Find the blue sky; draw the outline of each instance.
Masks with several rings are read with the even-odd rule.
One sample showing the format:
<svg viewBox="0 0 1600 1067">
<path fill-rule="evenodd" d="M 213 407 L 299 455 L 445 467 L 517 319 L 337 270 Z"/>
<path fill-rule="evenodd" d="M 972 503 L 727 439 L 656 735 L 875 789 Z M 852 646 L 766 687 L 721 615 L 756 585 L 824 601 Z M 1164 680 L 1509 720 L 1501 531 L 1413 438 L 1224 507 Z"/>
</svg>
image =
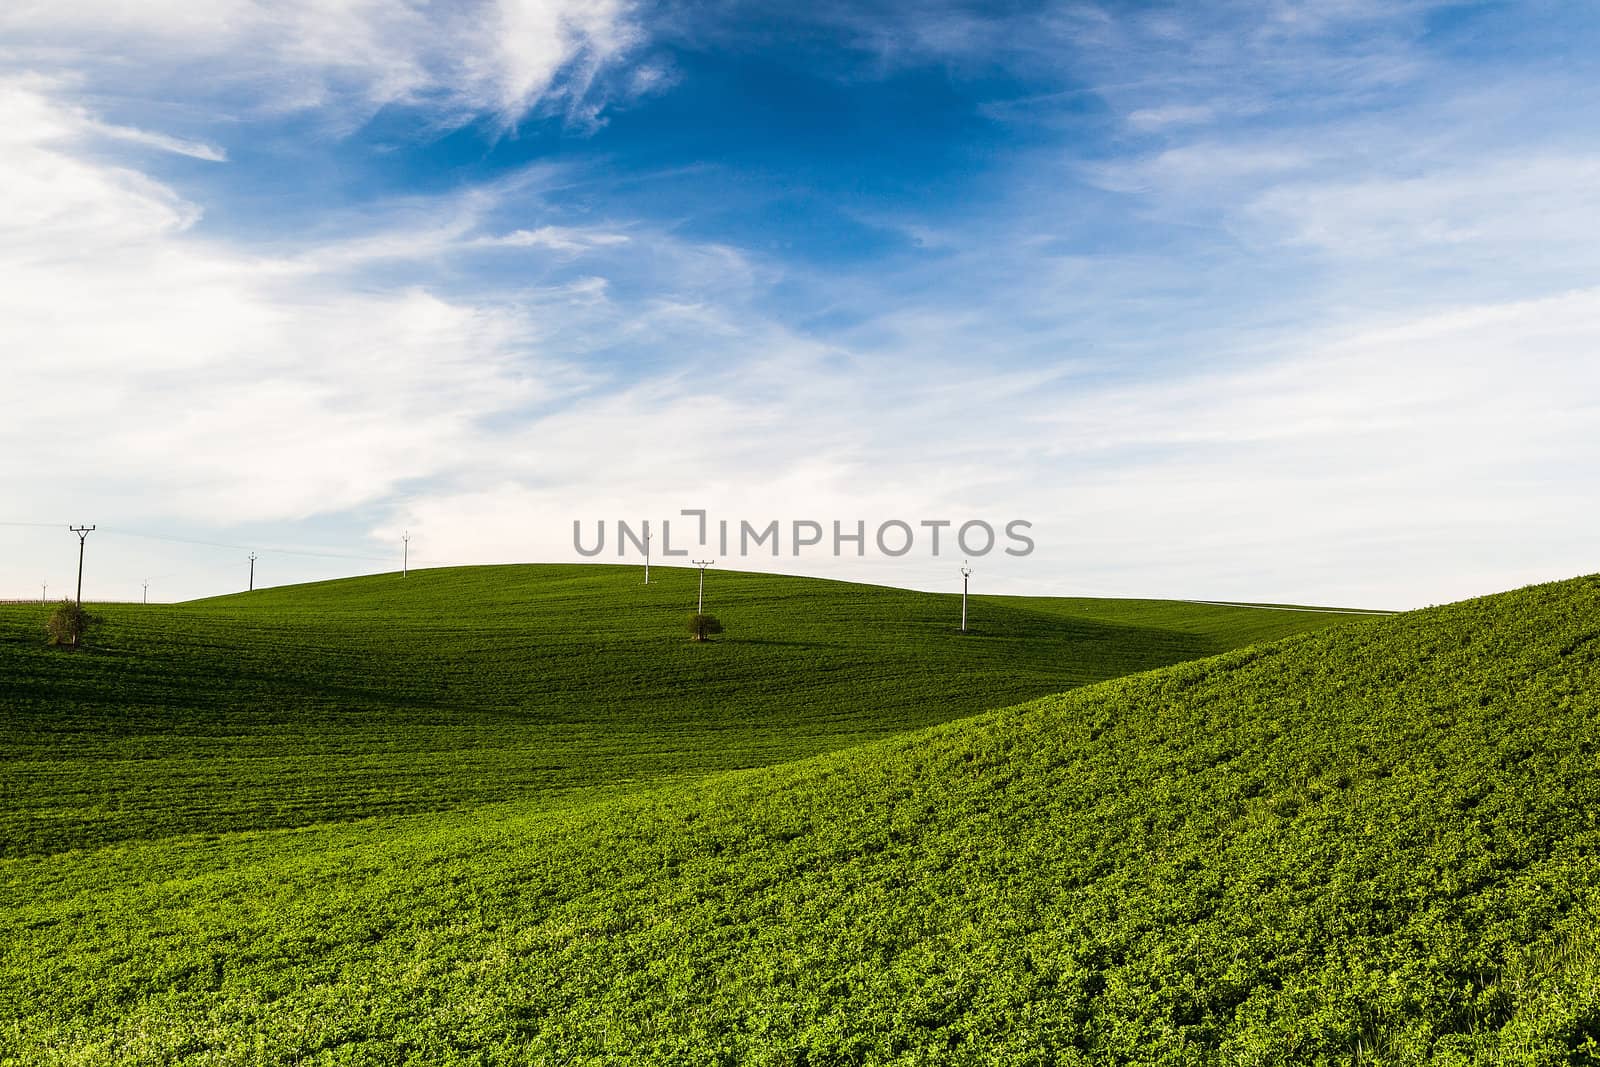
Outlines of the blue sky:
<svg viewBox="0 0 1600 1067">
<path fill-rule="evenodd" d="M 1293 0 L 1192 3 L 691 5 L 559 0 L 122 3 L 10 4 L 0 15 L 0 358 L 10 414 L 0 428 L 0 596 L 67 589 L 77 560 L 67 522 L 94 522 L 86 596 L 176 599 L 237 588 L 253 548 L 264 585 L 387 567 L 405 530 L 423 563 L 574 559 L 572 521 L 664 519 L 696 507 L 731 521 L 1030 520 L 1036 552 L 975 564 L 991 591 L 1228 598 L 1408 607 L 1594 570 L 1592 478 L 1600 464 L 1600 132 L 1600 23 L 1584 5 Z M 756 557 L 726 563 L 935 588 L 954 587 L 959 559 L 918 550 L 902 558 Z"/>
</svg>

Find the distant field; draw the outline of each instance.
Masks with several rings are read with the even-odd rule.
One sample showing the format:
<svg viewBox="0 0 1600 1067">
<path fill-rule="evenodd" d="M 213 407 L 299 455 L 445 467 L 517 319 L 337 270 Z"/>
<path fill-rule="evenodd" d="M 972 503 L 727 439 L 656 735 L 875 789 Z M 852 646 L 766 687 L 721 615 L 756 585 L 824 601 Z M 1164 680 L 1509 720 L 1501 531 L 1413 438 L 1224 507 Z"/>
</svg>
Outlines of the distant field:
<svg viewBox="0 0 1600 1067">
<path fill-rule="evenodd" d="M 170 606 L 109 605 L 97 608 L 108 620 L 88 651 L 70 654 L 43 646 L 41 605 L 0 606 L 0 786 L 0 855 L 28 855 L 180 833 L 287 827 L 511 800 L 564 803 L 724 770 L 769 765 L 935 724 L 1020 700 L 1324 625 L 1351 625 L 1350 616 L 1208 608 L 1167 602 L 973 598 L 971 634 L 957 634 L 958 598 L 838 582 L 726 572 L 708 576 L 709 605 L 729 627 L 723 640 L 697 647 L 682 630 L 694 602 L 695 572 L 657 567 L 647 588 L 638 568 L 583 565 L 451 568 L 306 585 Z"/>
<path fill-rule="evenodd" d="M 997 597 L 1005 605 L 1062 618 L 1119 625 L 1152 626 L 1174 633 L 1185 633 L 1212 644 L 1216 652 L 1321 628 L 1352 616 L 1382 617 L 1393 613 L 1363 609 L 1256 604 L 1215 604 L 1202 602 L 1136 599 L 1042 597 Z M 1293 615 L 1310 615 L 1314 621 L 1304 624 L 1295 624 Z"/>
<path fill-rule="evenodd" d="M 1389 618 L 1364 620 L 1119 679 L 777 767 L 670 784 L 560 809 L 523 801 L 290 830 L 187 836 L 0 861 L 0 1046 L 19 1064 L 1025 1064 L 1592 1064 L 1600 1058 L 1600 581 L 1591 577 Z"/>
</svg>

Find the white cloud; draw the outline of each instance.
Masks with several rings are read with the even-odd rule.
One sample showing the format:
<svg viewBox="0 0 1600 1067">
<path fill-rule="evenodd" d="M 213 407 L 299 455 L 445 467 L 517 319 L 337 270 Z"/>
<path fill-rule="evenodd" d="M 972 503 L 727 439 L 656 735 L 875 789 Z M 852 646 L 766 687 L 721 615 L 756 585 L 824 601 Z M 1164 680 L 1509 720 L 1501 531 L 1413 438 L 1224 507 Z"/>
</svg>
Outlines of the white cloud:
<svg viewBox="0 0 1600 1067">
<path fill-rule="evenodd" d="M 104 123 L 95 123 L 90 127 L 96 133 L 112 139 L 153 148 L 163 151 L 211 162 L 227 162 L 227 154 L 222 148 L 204 142 L 188 140 L 156 132 Z"/>
<path fill-rule="evenodd" d="M 1138 193 L 1152 192 L 1174 197 L 1216 196 L 1217 191 L 1244 182 L 1260 182 L 1307 171 L 1321 161 L 1317 151 L 1282 142 L 1259 144 L 1196 142 L 1161 151 L 1149 157 L 1098 163 L 1085 167 L 1083 171 L 1095 184 L 1110 191 Z"/>
<path fill-rule="evenodd" d="M 521 229 L 504 234 L 475 238 L 469 243 L 475 247 L 538 248 L 571 253 L 626 244 L 630 239 L 624 234 L 560 226 L 543 226 L 533 229 Z"/>
<path fill-rule="evenodd" d="M 212 162 L 226 162 L 226 152 L 214 145 L 172 136 L 164 133 L 108 123 L 100 120 L 83 108 L 61 102 L 57 97 L 75 84 L 73 79 L 27 74 L 0 76 L 0 103 L 8 119 L 5 130 L 0 130 L 0 145 L 23 147 L 85 141 L 95 137 L 147 147 Z"/>
<path fill-rule="evenodd" d="M 22 86 L 0 89 L 8 113 L 27 119 L 8 128 L 8 164 L 0 179 L 0 350 L 9 397 L 26 398 L 0 430 L 0 468 L 16 497 L 46 513 L 92 502 L 97 509 L 183 521 L 224 514 L 232 521 L 300 517 L 359 506 L 463 461 L 479 420 L 541 404 L 581 379 L 577 372 L 527 349 L 529 308 L 458 304 L 417 288 L 376 291 L 337 283 L 292 261 L 265 258 L 196 237 L 189 227 L 200 212 L 171 189 L 132 171 L 68 152 L 73 131 L 92 137 L 96 124 Z"/>
<path fill-rule="evenodd" d="M 581 101 L 599 63 L 626 51 L 637 41 L 637 33 L 627 23 L 627 6 L 617 0 L 583 0 L 579 2 L 552 2 L 548 0 L 500 0 L 478 46 L 498 60 L 484 72 L 469 64 L 481 83 L 498 93 L 498 113 L 515 118 L 539 102 L 564 66 L 576 59 L 581 66 L 572 95 Z"/>
<path fill-rule="evenodd" d="M 509 125 L 536 106 L 561 100 L 576 117 L 592 119 L 595 104 L 590 98 L 597 71 L 628 53 L 641 40 L 628 5 L 620 0 L 486 0 L 459 4 L 419 4 L 405 0 L 226 0 L 213 3 L 123 3 L 116 0 L 24 1 L 0 9 L 0 34 L 8 38 L 13 62 L 38 69 L 75 71 L 92 80 L 102 68 L 118 71 L 125 91 L 129 79 L 179 88 L 199 77 L 215 89 L 243 85 L 269 108 L 319 108 L 342 102 L 364 113 L 390 103 L 425 104 L 453 117 L 493 114 Z M 130 73 L 128 62 L 143 63 Z"/>
<path fill-rule="evenodd" d="M 1130 126 L 1143 131 L 1158 131 L 1176 127 L 1198 125 L 1211 121 L 1215 115 L 1213 108 L 1203 105 L 1168 104 L 1163 106 L 1135 109 L 1128 114 L 1127 121 Z"/>
<path fill-rule="evenodd" d="M 1356 180 L 1332 178 L 1286 182 L 1267 189 L 1249 205 L 1248 215 L 1256 224 L 1277 229 L 1289 240 L 1343 255 L 1380 256 L 1411 253 L 1432 248 L 1542 246 L 1544 256 L 1553 248 L 1580 243 L 1586 251 L 1600 235 L 1600 155 L 1537 155 L 1520 158 L 1445 164 L 1420 175 L 1381 174 Z"/>
<path fill-rule="evenodd" d="M 1468 308 L 1328 334 L 1282 338 L 1278 358 L 1258 366 L 1124 386 L 1013 375 L 947 382 L 892 361 L 866 366 L 792 339 L 765 338 L 770 357 L 718 375 L 652 381 L 624 393 L 580 401 L 507 437 L 478 484 L 416 496 L 380 532 L 407 527 L 431 551 L 458 560 L 573 559 L 571 520 L 641 520 L 671 518 L 687 506 L 733 521 L 969 518 L 1032 520 L 1040 550 L 1027 560 L 989 556 L 979 564 L 987 590 L 1240 598 L 1397 607 L 1415 606 L 1593 569 L 1581 531 L 1600 521 L 1600 506 L 1580 491 L 1600 457 L 1592 427 L 1600 416 L 1600 288 L 1541 300 Z M 792 555 L 724 559 L 726 565 L 944 587 L 953 562 L 919 552 L 901 562 Z"/>
</svg>

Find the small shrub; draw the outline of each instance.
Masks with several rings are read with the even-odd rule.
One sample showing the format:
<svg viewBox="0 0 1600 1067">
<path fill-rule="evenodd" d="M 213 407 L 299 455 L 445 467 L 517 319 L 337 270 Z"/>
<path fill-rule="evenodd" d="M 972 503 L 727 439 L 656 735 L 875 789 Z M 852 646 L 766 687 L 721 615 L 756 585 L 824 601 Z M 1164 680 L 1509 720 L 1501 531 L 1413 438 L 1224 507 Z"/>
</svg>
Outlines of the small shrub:
<svg viewBox="0 0 1600 1067">
<path fill-rule="evenodd" d="M 91 627 L 99 621 L 78 603 L 64 599 L 53 611 L 46 625 L 51 644 L 57 646 L 65 645 L 77 647 Z"/>
<path fill-rule="evenodd" d="M 687 628 L 695 641 L 705 641 L 711 636 L 723 633 L 725 628 L 714 615 L 701 613 L 690 615 Z"/>
</svg>

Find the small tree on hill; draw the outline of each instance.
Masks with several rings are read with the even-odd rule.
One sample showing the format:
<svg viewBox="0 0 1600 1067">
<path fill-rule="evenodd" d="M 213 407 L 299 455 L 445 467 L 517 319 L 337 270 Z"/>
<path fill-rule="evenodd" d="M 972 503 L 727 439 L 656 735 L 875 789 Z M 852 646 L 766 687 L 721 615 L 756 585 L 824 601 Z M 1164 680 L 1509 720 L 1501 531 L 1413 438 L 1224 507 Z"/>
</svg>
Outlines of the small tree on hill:
<svg viewBox="0 0 1600 1067">
<path fill-rule="evenodd" d="M 705 641 L 711 636 L 723 633 L 724 629 L 721 623 L 713 614 L 698 613 L 689 616 L 688 627 L 694 641 Z"/>
<path fill-rule="evenodd" d="M 98 620 L 78 603 L 70 600 L 64 600 L 56 606 L 47 623 L 46 628 L 52 645 L 77 647 L 88 631 Z"/>
</svg>

